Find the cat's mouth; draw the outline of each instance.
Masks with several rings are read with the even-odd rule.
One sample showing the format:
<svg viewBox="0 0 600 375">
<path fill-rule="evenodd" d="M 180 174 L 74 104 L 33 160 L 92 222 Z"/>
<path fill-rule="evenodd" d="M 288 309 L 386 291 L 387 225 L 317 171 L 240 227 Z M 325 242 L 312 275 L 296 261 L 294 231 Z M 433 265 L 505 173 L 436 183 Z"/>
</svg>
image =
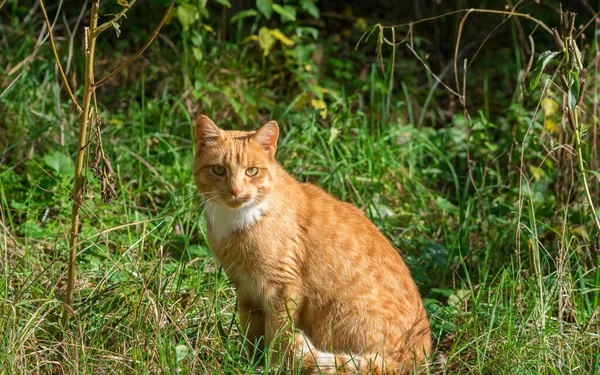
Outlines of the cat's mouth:
<svg viewBox="0 0 600 375">
<path fill-rule="evenodd" d="M 248 196 L 240 196 L 236 197 L 230 196 L 229 198 L 224 200 L 225 206 L 226 204 L 229 208 L 236 209 L 240 208 L 245 205 L 249 203 L 252 199 L 250 195 L 246 195 Z"/>
</svg>

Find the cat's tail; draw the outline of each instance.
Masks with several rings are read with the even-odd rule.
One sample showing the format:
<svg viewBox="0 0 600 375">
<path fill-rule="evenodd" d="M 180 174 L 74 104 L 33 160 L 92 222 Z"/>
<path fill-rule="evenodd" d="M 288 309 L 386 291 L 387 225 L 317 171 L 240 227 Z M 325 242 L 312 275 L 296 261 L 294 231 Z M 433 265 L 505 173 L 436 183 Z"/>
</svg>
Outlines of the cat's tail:
<svg viewBox="0 0 600 375">
<path fill-rule="evenodd" d="M 295 349 L 294 354 L 296 366 L 300 368 L 300 374 L 305 375 L 353 375 L 357 374 L 368 375 L 402 375 L 412 373 L 413 368 L 409 365 L 403 365 L 399 366 L 395 361 L 392 361 L 379 355 L 359 355 L 337 354 L 325 352 L 315 348 L 310 340 L 299 332 L 295 334 Z M 413 361 L 408 361 L 405 363 L 410 363 Z"/>
</svg>

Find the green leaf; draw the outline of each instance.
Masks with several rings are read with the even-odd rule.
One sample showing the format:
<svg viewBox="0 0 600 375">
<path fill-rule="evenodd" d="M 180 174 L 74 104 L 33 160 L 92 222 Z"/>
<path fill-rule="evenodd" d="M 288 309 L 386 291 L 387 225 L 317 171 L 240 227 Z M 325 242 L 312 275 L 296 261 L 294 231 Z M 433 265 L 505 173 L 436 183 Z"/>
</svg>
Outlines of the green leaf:
<svg viewBox="0 0 600 375">
<path fill-rule="evenodd" d="M 590 170 L 586 170 L 586 172 L 591 174 L 595 176 L 598 180 L 600 183 L 600 173 L 596 171 Z"/>
<path fill-rule="evenodd" d="M 231 18 L 230 23 L 233 23 L 244 18 L 255 16 L 259 15 L 259 14 L 256 10 L 252 9 L 248 9 L 248 10 L 241 11 L 239 12 Z"/>
<path fill-rule="evenodd" d="M 292 21 L 296 21 L 296 11 L 293 7 L 287 6 L 283 7 L 277 4 L 273 4 L 273 10 L 277 13 L 282 17 L 282 22 Z"/>
<path fill-rule="evenodd" d="M 190 27 L 196 20 L 198 17 L 198 9 L 188 4 L 185 3 L 177 7 L 177 15 L 179 20 L 182 25 L 183 29 L 187 31 Z"/>
<path fill-rule="evenodd" d="M 227 0 L 213 0 L 220 4 L 228 8 L 231 8 L 231 5 L 229 1 Z"/>
<path fill-rule="evenodd" d="M 259 31 L 258 35 L 258 39 L 260 47 L 264 50 L 263 51 L 264 56 L 267 56 L 270 52 L 271 49 L 275 42 L 275 39 L 271 33 L 271 32 L 272 31 L 265 27 L 262 27 Z"/>
<path fill-rule="evenodd" d="M 243 124 L 247 124 L 248 120 L 248 118 L 247 114 L 244 110 L 241 103 L 238 99 L 234 97 L 230 97 L 229 99 L 233 109 L 240 118 L 241 119 Z"/>
<path fill-rule="evenodd" d="M 273 8 L 273 4 L 272 0 L 257 0 L 256 2 L 256 6 L 259 11 L 268 19 L 270 19 L 272 14 Z"/>
<path fill-rule="evenodd" d="M 119 38 L 121 33 L 120 26 L 118 23 L 114 22 L 111 22 L 112 26 L 115 30 L 115 31 L 117 38 Z"/>
<path fill-rule="evenodd" d="M 316 28 L 310 27 L 300 27 L 296 28 L 296 34 L 298 37 L 302 37 L 306 34 L 307 34 L 311 35 L 316 41 L 318 38 L 318 31 Z"/>
<path fill-rule="evenodd" d="M 318 19 L 319 17 L 320 19 L 320 11 L 313 1 L 309 0 L 301 0 L 300 3 L 301 7 L 309 14 L 314 18 Z"/>
<path fill-rule="evenodd" d="M 53 169 L 57 174 L 66 176 L 70 176 L 74 174 L 74 170 L 73 161 L 66 155 L 58 151 L 52 153 L 44 156 L 44 163 L 49 167 Z"/>
<path fill-rule="evenodd" d="M 179 362 L 186 358 L 190 353 L 190 349 L 189 348 L 187 345 L 177 345 L 175 348 L 176 357 L 176 361 Z"/>
<path fill-rule="evenodd" d="M 209 14 L 207 8 L 204 6 L 200 4 L 198 6 L 198 10 L 201 15 L 205 18 L 209 18 Z"/>
<path fill-rule="evenodd" d="M 540 68 L 542 67 L 534 69 L 531 73 L 531 75 L 529 87 L 530 90 L 534 90 L 538 85 L 542 74 L 542 69 Z"/>
<path fill-rule="evenodd" d="M 10 205 L 10 207 L 16 210 L 23 211 L 27 211 L 28 207 L 26 204 L 18 202 L 14 200 L 11 200 Z"/>
<path fill-rule="evenodd" d="M 192 51 L 195 59 L 197 60 L 195 61 L 201 61 L 203 57 L 203 54 L 201 49 L 197 47 L 192 47 Z"/>
<path fill-rule="evenodd" d="M 544 51 L 539 57 L 537 62 L 536 67 L 531 74 L 531 79 L 529 88 L 531 90 L 535 89 L 538 85 L 542 74 L 547 64 L 557 56 L 563 52 L 551 51 Z"/>
<path fill-rule="evenodd" d="M 572 71 L 569 75 L 569 85 L 568 100 L 567 104 L 570 109 L 574 111 L 578 99 L 580 88 L 578 73 Z"/>
</svg>

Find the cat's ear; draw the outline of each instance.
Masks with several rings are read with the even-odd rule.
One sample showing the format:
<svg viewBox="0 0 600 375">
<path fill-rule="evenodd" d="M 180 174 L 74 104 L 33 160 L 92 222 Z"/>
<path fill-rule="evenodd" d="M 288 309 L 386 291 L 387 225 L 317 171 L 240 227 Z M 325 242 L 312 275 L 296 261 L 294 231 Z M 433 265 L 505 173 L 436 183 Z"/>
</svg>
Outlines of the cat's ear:
<svg viewBox="0 0 600 375">
<path fill-rule="evenodd" d="M 277 141 L 279 133 L 278 124 L 274 121 L 270 121 L 264 125 L 253 135 L 253 139 L 265 148 L 271 158 L 273 157 L 277 148 Z"/>
<path fill-rule="evenodd" d="M 196 120 L 195 135 L 195 142 L 197 151 L 203 146 L 211 142 L 219 141 L 224 139 L 224 135 L 222 131 L 217 127 L 211 119 L 204 115 L 202 115 Z"/>
</svg>

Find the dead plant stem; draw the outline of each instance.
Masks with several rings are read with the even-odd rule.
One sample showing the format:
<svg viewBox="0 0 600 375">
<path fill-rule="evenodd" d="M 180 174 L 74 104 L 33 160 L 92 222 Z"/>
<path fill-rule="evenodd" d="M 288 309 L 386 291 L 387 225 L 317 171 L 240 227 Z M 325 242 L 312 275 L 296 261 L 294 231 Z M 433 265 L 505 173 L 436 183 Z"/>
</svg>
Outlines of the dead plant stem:
<svg viewBox="0 0 600 375">
<path fill-rule="evenodd" d="M 66 89 L 73 103 L 81 115 L 83 111 L 81 107 L 75 97 L 71 89 L 68 81 L 59 59 L 58 53 L 55 44 L 51 25 L 44 5 L 43 0 L 40 0 L 39 2 L 48 31 L 48 35 L 50 40 L 51 48 L 56 62 L 62 79 L 64 83 Z"/>
<path fill-rule="evenodd" d="M 93 0 L 91 9 L 90 20 L 90 27 L 85 29 L 84 37 L 85 53 L 85 65 L 84 92 L 82 114 L 80 115 L 78 141 L 77 145 L 73 194 L 73 199 L 71 219 L 71 229 L 69 245 L 69 254 L 68 271 L 65 304 L 72 308 L 74 293 L 76 266 L 76 257 L 79 244 L 80 212 L 80 208 L 83 202 L 83 193 L 82 191 L 84 184 L 82 172 L 86 146 L 87 131 L 90 114 L 90 108 L 91 100 L 94 89 L 93 85 L 94 81 L 94 56 L 96 43 L 98 16 L 99 0 Z M 62 320 L 64 325 L 67 318 L 67 310 L 65 310 Z"/>
<path fill-rule="evenodd" d="M 175 0 L 171 0 L 171 1 L 160 22 L 150 37 L 146 42 L 143 47 L 138 50 L 137 52 L 121 65 L 108 75 L 97 82 L 94 87 L 100 86 L 107 81 L 112 78 L 123 70 L 141 55 L 149 46 L 154 40 L 160 31 L 162 27 L 166 21 L 175 3 Z"/>
</svg>

